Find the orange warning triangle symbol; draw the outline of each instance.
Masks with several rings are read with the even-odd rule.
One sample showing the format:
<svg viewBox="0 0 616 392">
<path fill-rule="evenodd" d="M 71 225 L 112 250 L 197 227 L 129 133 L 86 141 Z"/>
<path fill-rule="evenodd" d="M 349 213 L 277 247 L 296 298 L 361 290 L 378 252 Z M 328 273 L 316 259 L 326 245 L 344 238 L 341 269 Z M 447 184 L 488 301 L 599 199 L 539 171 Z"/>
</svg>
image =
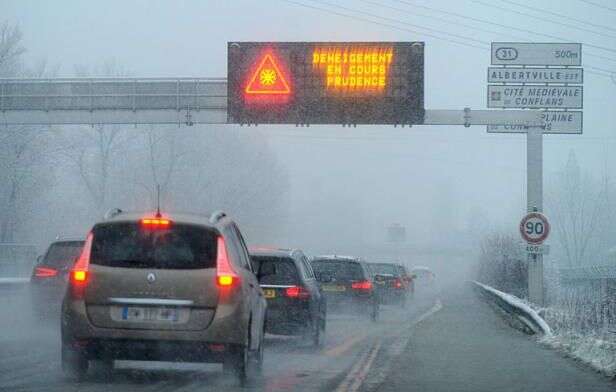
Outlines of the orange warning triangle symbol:
<svg viewBox="0 0 616 392">
<path fill-rule="evenodd" d="M 273 94 L 289 94 L 290 90 L 289 86 L 283 74 L 279 68 L 271 54 L 266 54 L 262 59 L 251 78 L 245 90 L 246 94 L 262 94 L 266 95 Z"/>
</svg>

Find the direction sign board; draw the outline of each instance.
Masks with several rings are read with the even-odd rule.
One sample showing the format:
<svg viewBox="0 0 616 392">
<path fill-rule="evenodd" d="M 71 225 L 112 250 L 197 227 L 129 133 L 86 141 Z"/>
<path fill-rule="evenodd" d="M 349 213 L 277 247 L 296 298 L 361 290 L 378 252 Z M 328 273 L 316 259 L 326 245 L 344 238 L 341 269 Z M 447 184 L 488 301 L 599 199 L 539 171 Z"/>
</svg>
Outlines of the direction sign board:
<svg viewBox="0 0 616 392">
<path fill-rule="evenodd" d="M 583 86 L 549 86 L 527 85 L 488 85 L 488 108 L 531 108 L 536 109 L 549 108 L 566 109 L 564 108 L 581 109 L 583 106 Z"/>
<path fill-rule="evenodd" d="M 230 42 L 228 48 L 228 123 L 251 124 L 255 123 L 302 124 L 422 124 L 424 116 L 424 43 L 420 42 Z"/>
<path fill-rule="evenodd" d="M 563 111 L 549 110 L 547 111 L 543 111 L 541 116 L 545 123 L 544 134 L 582 134 L 583 130 L 583 111 Z M 525 133 L 528 131 L 527 127 L 520 125 L 487 125 L 487 133 Z"/>
<path fill-rule="evenodd" d="M 530 244 L 541 244 L 548 238 L 550 231 L 550 225 L 545 215 L 538 212 L 533 212 L 526 215 L 520 222 L 519 229 L 523 240 Z"/>
<path fill-rule="evenodd" d="M 524 68 L 518 67 L 514 68 L 492 67 L 488 67 L 488 83 L 544 83 L 575 84 L 583 84 L 583 68 L 549 68 L 545 67 L 539 68 Z"/>
<path fill-rule="evenodd" d="M 491 65 L 498 65 L 559 66 L 580 66 L 582 58 L 582 47 L 580 43 L 531 43 L 509 42 L 492 42 L 491 49 Z"/>
</svg>

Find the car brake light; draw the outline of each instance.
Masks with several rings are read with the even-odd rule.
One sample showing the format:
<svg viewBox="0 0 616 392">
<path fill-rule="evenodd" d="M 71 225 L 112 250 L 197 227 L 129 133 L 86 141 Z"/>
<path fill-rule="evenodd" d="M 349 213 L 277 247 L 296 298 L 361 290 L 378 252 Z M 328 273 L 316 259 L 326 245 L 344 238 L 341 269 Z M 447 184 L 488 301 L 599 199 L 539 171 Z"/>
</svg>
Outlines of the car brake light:
<svg viewBox="0 0 616 392">
<path fill-rule="evenodd" d="M 145 227 L 152 228 L 167 228 L 171 225 L 171 221 L 169 219 L 159 218 L 145 218 L 141 219 L 141 225 Z"/>
<path fill-rule="evenodd" d="M 367 280 L 362 281 L 354 282 L 351 284 L 353 290 L 370 291 L 373 287 L 371 282 Z"/>
<path fill-rule="evenodd" d="M 36 267 L 34 272 L 34 276 L 42 278 L 48 277 L 52 277 L 56 276 L 59 272 L 55 269 L 46 267 Z"/>
<path fill-rule="evenodd" d="M 75 270 L 77 271 L 73 271 L 73 280 L 76 282 L 85 282 L 87 278 L 87 272 L 82 270 Z"/>
<path fill-rule="evenodd" d="M 403 286 L 402 281 L 399 279 L 395 279 L 393 282 L 393 287 L 396 288 L 402 288 Z"/>
<path fill-rule="evenodd" d="M 285 295 L 290 298 L 307 299 L 311 298 L 310 297 L 310 292 L 308 291 L 304 288 L 300 286 L 292 286 L 285 289 Z"/>
<path fill-rule="evenodd" d="M 239 281 L 239 277 L 233 268 L 229 260 L 225 242 L 222 236 L 219 236 L 217 240 L 217 282 L 219 286 L 223 287 L 227 287 L 231 286 L 235 284 Z"/>
<path fill-rule="evenodd" d="M 70 279 L 73 298 L 79 299 L 83 298 L 84 290 L 88 280 L 88 273 L 93 237 L 92 231 L 87 236 L 84 246 L 80 255 L 70 272 Z"/>
</svg>

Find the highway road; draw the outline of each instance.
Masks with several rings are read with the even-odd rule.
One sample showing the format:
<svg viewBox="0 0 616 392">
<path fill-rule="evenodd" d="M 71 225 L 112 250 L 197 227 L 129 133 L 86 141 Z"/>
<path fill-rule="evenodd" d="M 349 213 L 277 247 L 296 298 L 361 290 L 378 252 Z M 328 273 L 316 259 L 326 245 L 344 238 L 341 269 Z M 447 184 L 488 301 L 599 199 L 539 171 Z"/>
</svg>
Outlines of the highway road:
<svg viewBox="0 0 616 392">
<path fill-rule="evenodd" d="M 63 377 L 60 367 L 60 342 L 58 322 L 39 322 L 31 315 L 27 290 L 4 290 L 0 304 L 5 313 L 0 322 L 0 329 L 3 333 L 0 339 L 0 390 L 17 391 L 163 391 L 243 390 L 234 379 L 223 375 L 220 365 L 206 364 L 189 364 L 116 361 L 114 371 L 110 375 L 102 369 L 95 367 L 85 382 L 79 383 L 68 381 Z M 395 306 L 384 307 L 379 323 L 372 324 L 367 317 L 329 314 L 325 346 L 317 350 L 301 339 L 276 336 L 267 336 L 263 377 L 248 384 L 248 389 L 263 391 L 312 391 L 329 390 L 350 391 L 359 389 L 377 355 L 397 355 L 408 339 L 410 325 L 438 308 L 436 296 L 425 296 L 412 301 L 406 309 Z"/>
<path fill-rule="evenodd" d="M 85 382 L 78 383 L 67 381 L 61 373 L 59 361 L 59 336 L 58 323 L 41 323 L 31 316 L 26 290 L 1 290 L 0 304 L 4 312 L 0 325 L 2 332 L 0 339 L 0 390 L 13 391 L 229 391 L 240 390 L 269 391 L 335 391 L 340 392 L 363 391 L 406 391 L 437 392 L 520 391 L 599 392 L 616 390 L 616 383 L 539 344 L 534 338 L 511 328 L 485 303 L 481 301 L 466 283 L 439 292 L 418 294 L 407 308 L 386 306 L 378 323 L 372 324 L 368 318 L 329 314 L 327 336 L 325 346 L 317 350 L 301 339 L 275 336 L 267 336 L 263 377 L 241 388 L 234 379 L 222 374 L 220 365 L 116 361 L 112 374 L 95 367 Z"/>
</svg>

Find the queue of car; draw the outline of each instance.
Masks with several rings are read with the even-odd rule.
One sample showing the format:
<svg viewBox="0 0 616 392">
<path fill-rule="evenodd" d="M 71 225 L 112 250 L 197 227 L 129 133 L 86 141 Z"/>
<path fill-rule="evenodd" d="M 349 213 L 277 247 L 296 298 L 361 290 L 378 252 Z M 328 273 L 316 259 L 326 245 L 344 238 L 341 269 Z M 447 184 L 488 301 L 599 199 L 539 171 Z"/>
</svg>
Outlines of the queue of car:
<svg viewBox="0 0 616 392">
<path fill-rule="evenodd" d="M 307 257 L 300 249 L 266 248 L 248 248 L 240 230 L 233 220 L 223 212 L 206 215 L 194 214 L 126 213 L 116 209 L 94 225 L 84 240 L 60 240 L 53 243 L 34 267 L 31 279 L 33 309 L 39 317 L 59 315 L 61 327 L 61 360 L 64 373 L 75 380 L 83 379 L 94 360 L 111 370 L 114 360 L 182 361 L 222 363 L 224 372 L 235 375 L 241 384 L 261 373 L 265 334 L 300 336 L 316 347 L 322 346 L 325 338 L 328 311 L 353 314 L 377 322 L 382 305 L 396 304 L 403 306 L 413 297 L 414 277 L 403 265 L 395 263 L 370 263 L 358 257 L 331 255 Z"/>
</svg>

